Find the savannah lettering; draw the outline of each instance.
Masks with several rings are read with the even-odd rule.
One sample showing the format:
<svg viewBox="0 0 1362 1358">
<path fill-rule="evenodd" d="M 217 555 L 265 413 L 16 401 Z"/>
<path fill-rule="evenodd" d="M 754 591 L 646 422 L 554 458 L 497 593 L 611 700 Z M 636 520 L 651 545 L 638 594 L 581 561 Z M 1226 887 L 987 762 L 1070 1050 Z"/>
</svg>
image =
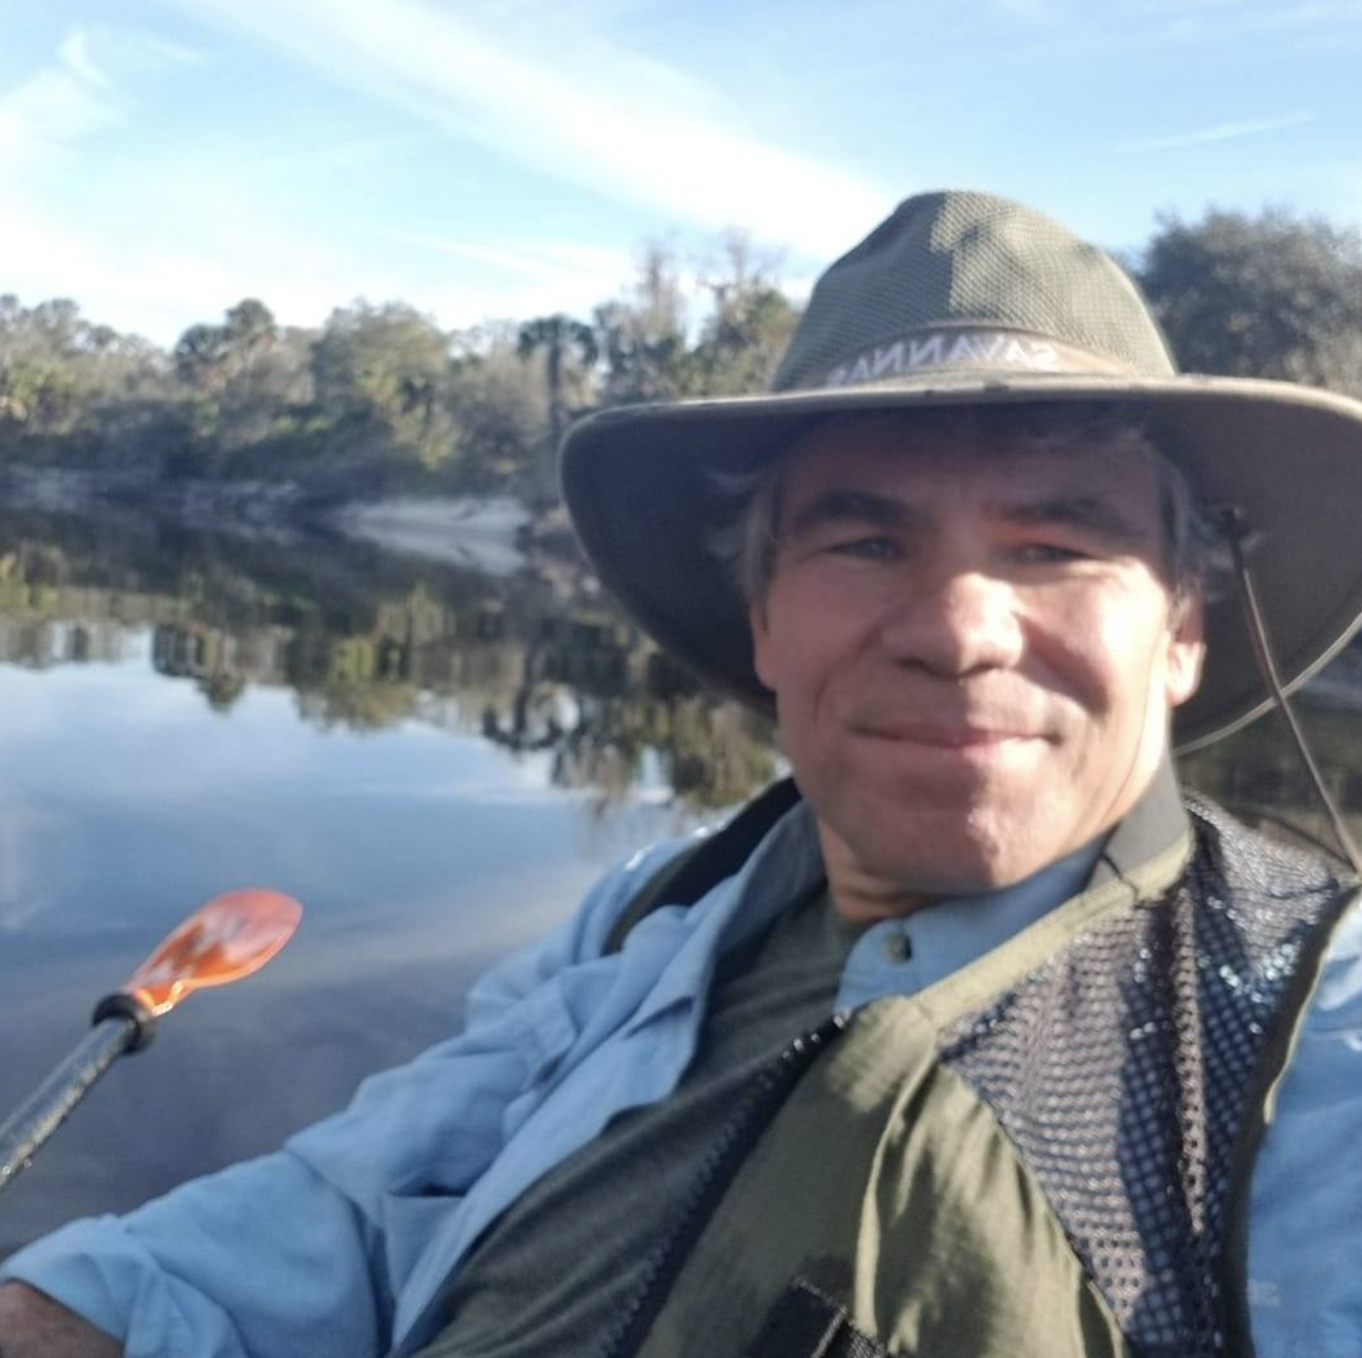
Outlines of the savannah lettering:
<svg viewBox="0 0 1362 1358">
<path fill-rule="evenodd" d="M 837 386 L 871 382 L 933 367 L 1006 369 L 1032 371 L 1056 371 L 1060 366 L 1056 344 L 1046 339 L 1002 331 L 952 331 L 929 332 L 907 337 L 864 351 L 851 361 L 834 369 L 827 378 L 828 385 Z"/>
</svg>

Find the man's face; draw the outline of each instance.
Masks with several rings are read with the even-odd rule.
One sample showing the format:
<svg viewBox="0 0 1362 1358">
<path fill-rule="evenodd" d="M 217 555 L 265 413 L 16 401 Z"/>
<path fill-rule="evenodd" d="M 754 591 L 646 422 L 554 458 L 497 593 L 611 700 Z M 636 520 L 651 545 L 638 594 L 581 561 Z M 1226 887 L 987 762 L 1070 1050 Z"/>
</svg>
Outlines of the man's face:
<svg viewBox="0 0 1362 1358">
<path fill-rule="evenodd" d="M 1166 749 L 1170 711 L 1196 689 L 1202 653 L 1200 607 L 1175 608 L 1168 584 L 1156 472 L 1149 459 L 1073 449 L 1035 451 L 956 432 L 921 442 L 888 417 L 849 417 L 823 424 L 787 458 L 778 494 L 776 559 L 770 586 L 751 611 L 757 673 L 776 694 L 780 728 L 798 782 L 817 815 L 833 891 L 845 913 L 867 915 L 898 912 L 931 898 L 1007 885 L 1070 853 L 1115 824 L 1146 789 Z"/>
</svg>

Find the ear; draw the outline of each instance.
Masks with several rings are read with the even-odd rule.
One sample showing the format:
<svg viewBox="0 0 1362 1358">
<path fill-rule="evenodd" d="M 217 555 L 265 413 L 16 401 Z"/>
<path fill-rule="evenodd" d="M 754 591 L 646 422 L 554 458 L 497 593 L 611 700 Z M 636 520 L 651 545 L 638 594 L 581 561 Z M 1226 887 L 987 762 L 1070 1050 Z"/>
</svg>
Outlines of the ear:
<svg viewBox="0 0 1362 1358">
<path fill-rule="evenodd" d="M 774 674 L 775 670 L 773 650 L 766 607 L 763 600 L 758 600 L 749 605 L 748 616 L 753 649 L 754 668 L 759 679 L 768 689 L 775 690 Z"/>
<path fill-rule="evenodd" d="M 1204 635 L 1204 604 L 1200 593 L 1177 606 L 1171 618 L 1165 672 L 1166 692 L 1170 709 L 1187 701 L 1197 690 L 1202 674 L 1206 650 Z"/>
</svg>

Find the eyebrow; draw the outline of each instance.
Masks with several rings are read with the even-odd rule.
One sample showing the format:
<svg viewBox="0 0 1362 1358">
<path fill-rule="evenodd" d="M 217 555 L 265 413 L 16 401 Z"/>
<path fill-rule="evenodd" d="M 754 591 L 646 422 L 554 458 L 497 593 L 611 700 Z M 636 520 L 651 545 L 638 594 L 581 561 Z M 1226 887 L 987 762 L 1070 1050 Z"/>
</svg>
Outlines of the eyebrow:
<svg viewBox="0 0 1362 1358">
<path fill-rule="evenodd" d="M 812 529 L 828 523 L 851 521 L 889 528 L 919 525 L 927 521 L 928 515 L 912 504 L 895 498 L 855 489 L 834 487 L 824 491 L 803 507 L 780 536 L 794 539 Z"/>
<path fill-rule="evenodd" d="M 1124 514 L 1107 499 L 1082 494 L 1070 496 L 1064 495 L 1007 506 L 999 516 L 1006 522 L 1021 525 L 1060 525 L 1076 527 L 1095 534 L 1104 541 L 1118 547 L 1135 547 L 1147 544 L 1150 535 Z"/>
<path fill-rule="evenodd" d="M 999 521 L 1020 526 L 1064 525 L 1081 529 L 1120 549 L 1147 545 L 1150 535 L 1105 498 L 1084 494 L 1062 495 L 1004 505 L 995 512 Z M 932 515 L 912 502 L 853 488 L 834 487 L 822 492 L 800 510 L 780 536 L 792 540 L 824 524 L 850 521 L 886 528 L 912 528 L 927 524 Z"/>
</svg>

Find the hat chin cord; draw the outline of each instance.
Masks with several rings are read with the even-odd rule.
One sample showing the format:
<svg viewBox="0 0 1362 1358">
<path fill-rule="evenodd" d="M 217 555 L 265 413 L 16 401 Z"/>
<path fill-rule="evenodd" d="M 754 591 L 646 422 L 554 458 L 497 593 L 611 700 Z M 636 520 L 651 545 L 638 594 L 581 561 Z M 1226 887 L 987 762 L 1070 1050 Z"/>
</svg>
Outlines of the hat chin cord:
<svg viewBox="0 0 1362 1358">
<path fill-rule="evenodd" d="M 1279 671 L 1273 656 L 1255 586 L 1245 557 L 1244 544 L 1249 535 L 1248 521 L 1238 508 L 1229 508 L 1222 511 L 1222 524 L 1231 553 L 1239 595 L 1258 667 L 1280 712 L 1284 718 L 1320 801 L 1326 812 L 1339 847 L 1356 873 L 1362 877 L 1362 855 L 1325 783 L 1296 714 L 1281 682 Z"/>
</svg>

